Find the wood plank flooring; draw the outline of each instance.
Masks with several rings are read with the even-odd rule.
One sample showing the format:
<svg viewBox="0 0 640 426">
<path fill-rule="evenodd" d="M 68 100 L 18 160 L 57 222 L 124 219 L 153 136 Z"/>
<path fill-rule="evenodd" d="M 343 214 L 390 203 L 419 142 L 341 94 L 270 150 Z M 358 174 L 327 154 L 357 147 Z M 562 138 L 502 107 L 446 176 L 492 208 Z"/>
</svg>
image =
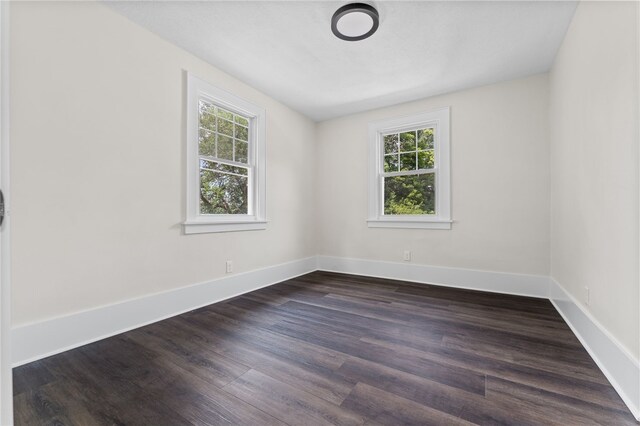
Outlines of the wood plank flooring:
<svg viewBox="0 0 640 426">
<path fill-rule="evenodd" d="M 13 369 L 16 425 L 405 425 L 509 424 L 518 425 L 637 425 L 631 414 L 551 304 L 545 300 L 487 293 L 322 272 L 316 272 Z"/>
</svg>

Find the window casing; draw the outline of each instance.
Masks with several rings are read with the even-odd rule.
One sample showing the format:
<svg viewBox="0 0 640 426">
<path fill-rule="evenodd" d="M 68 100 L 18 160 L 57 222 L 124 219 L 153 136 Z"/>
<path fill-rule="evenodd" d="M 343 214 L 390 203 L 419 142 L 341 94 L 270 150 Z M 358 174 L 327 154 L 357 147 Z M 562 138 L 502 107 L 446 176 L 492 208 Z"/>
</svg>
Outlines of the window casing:
<svg viewBox="0 0 640 426">
<path fill-rule="evenodd" d="M 188 73 L 187 78 L 187 127 L 186 131 L 187 147 L 187 204 L 184 230 L 186 234 L 266 229 L 265 206 L 265 110 L 230 93 L 211 85 Z"/>
<path fill-rule="evenodd" d="M 442 108 L 431 112 L 369 123 L 369 212 L 368 223 L 369 227 L 451 229 L 450 198 L 450 149 L 449 108 Z"/>
</svg>

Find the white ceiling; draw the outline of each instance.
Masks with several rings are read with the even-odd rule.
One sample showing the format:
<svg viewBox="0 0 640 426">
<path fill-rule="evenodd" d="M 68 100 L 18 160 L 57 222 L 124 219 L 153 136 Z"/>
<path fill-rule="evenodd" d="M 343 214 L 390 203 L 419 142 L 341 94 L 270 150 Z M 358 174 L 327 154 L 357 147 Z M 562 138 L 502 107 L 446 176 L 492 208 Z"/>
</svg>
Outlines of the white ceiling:
<svg viewBox="0 0 640 426">
<path fill-rule="evenodd" d="M 577 2 L 513 1 L 491 2 L 379 1 L 372 2 L 380 13 L 380 27 L 372 37 L 364 41 L 350 42 L 339 40 L 330 31 L 330 19 L 335 10 L 348 2 L 318 1 L 136 1 L 132 2 L 108 2 L 109 7 L 162 37 L 317 121 L 457 90 L 517 78 L 548 71 L 573 15 Z"/>
</svg>

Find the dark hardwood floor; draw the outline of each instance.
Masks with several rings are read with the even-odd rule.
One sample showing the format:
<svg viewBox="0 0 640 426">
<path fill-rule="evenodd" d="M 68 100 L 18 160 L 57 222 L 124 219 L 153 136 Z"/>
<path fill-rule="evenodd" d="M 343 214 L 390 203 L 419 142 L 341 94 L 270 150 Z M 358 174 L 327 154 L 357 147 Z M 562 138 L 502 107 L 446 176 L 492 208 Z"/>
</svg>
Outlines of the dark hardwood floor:
<svg viewBox="0 0 640 426">
<path fill-rule="evenodd" d="M 316 272 L 14 369 L 15 419 L 17 425 L 64 424 L 87 425 L 284 425 L 512 424 L 517 425 L 636 425 L 634 418 L 549 301 L 329 273 Z"/>
</svg>

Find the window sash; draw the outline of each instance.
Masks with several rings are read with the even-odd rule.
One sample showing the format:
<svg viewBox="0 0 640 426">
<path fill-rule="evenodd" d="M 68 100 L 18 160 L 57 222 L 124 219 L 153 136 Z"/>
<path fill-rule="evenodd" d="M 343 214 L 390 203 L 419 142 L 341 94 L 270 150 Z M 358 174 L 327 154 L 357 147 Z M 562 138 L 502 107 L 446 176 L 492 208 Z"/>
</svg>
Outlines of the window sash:
<svg viewBox="0 0 640 426">
<path fill-rule="evenodd" d="M 213 169 L 205 167 L 200 166 L 200 170 L 205 170 L 217 173 L 229 175 L 245 178 L 249 178 L 249 173 L 245 174 L 242 174 L 231 172 L 220 170 Z M 214 163 L 216 162 L 214 161 L 210 161 Z M 249 172 L 249 168 L 245 168 L 248 170 Z"/>
<path fill-rule="evenodd" d="M 380 194 L 378 205 L 378 214 L 383 217 L 402 217 L 406 216 L 415 217 L 434 217 L 438 215 L 439 209 L 437 197 L 435 204 L 435 213 L 431 214 L 400 215 L 394 214 L 385 214 L 385 186 L 384 182 L 387 177 L 407 176 L 427 174 L 434 174 L 437 183 L 438 175 L 438 160 L 437 151 L 439 142 L 437 128 L 435 125 L 428 126 L 420 125 L 415 125 L 406 127 L 402 129 L 395 129 L 392 131 L 387 131 L 378 133 L 379 156 L 378 169 Z M 385 149 L 385 144 L 384 137 L 397 134 L 399 139 L 401 133 L 410 132 L 416 132 L 428 128 L 434 128 L 434 136 L 433 147 L 423 151 L 433 150 L 434 154 L 434 167 L 427 169 L 419 169 L 389 172 L 384 172 L 384 160 L 386 155 L 397 155 L 411 153 L 416 153 L 416 167 L 418 166 L 417 155 L 419 151 L 401 151 L 399 146 L 397 153 L 386 154 Z M 416 142 L 416 150 L 417 148 L 417 140 Z"/>
<path fill-rule="evenodd" d="M 202 213 L 199 204 L 198 206 L 199 216 L 205 217 L 244 216 L 255 216 L 254 209 L 255 203 L 253 198 L 254 194 L 254 167 L 243 163 L 240 163 L 208 156 L 198 156 L 198 164 L 199 170 L 206 170 L 217 173 L 240 177 L 247 179 L 247 214 L 218 214 Z M 240 168 L 247 170 L 247 174 L 242 176 L 242 174 L 207 168 L 200 165 L 201 160 L 209 161 L 209 162 L 227 165 Z M 202 184 L 200 176 L 198 174 L 198 191 Z"/>
<path fill-rule="evenodd" d="M 437 169 L 435 166 L 434 168 L 426 169 L 421 169 L 404 171 L 392 172 L 380 172 L 380 177 L 384 178 L 385 177 L 403 176 L 412 175 L 418 175 L 422 174 L 435 173 L 437 176 Z"/>
<path fill-rule="evenodd" d="M 208 170 L 213 172 L 227 175 L 236 176 L 247 179 L 247 214 L 220 214 L 202 213 L 200 204 L 198 204 L 198 216 L 203 217 L 238 216 L 255 216 L 254 208 L 255 204 L 254 178 L 254 157 L 253 153 L 255 150 L 253 140 L 255 140 L 252 129 L 253 118 L 248 117 L 232 108 L 225 106 L 201 93 L 198 99 L 198 106 L 202 102 L 209 104 L 217 109 L 221 109 L 238 116 L 247 121 L 248 125 L 246 126 L 234 120 L 230 120 L 217 114 L 212 113 L 208 111 L 199 111 L 198 116 L 198 130 L 204 130 L 216 136 L 215 152 L 218 154 L 218 138 L 221 136 L 232 139 L 232 157 L 235 158 L 236 154 L 236 142 L 247 143 L 247 163 L 245 163 L 209 155 L 198 155 L 198 170 Z M 200 164 L 201 159 L 211 162 L 246 169 L 248 175 L 243 175 L 231 172 L 203 168 Z M 218 128 L 218 120 L 223 120 L 232 125 L 233 131 L 233 135 L 231 136 L 220 132 Z M 214 130 L 202 126 L 202 116 L 205 114 L 216 118 Z M 236 137 L 236 126 L 247 129 L 248 135 L 246 142 Z M 202 184 L 200 175 L 198 175 L 198 189 Z"/>
<path fill-rule="evenodd" d="M 198 161 L 203 160 L 207 161 L 214 162 L 230 166 L 248 169 L 252 169 L 254 167 L 251 165 L 246 163 L 236 162 L 231 160 L 216 158 L 218 157 L 211 156 L 199 155 L 198 160 Z"/>
</svg>

